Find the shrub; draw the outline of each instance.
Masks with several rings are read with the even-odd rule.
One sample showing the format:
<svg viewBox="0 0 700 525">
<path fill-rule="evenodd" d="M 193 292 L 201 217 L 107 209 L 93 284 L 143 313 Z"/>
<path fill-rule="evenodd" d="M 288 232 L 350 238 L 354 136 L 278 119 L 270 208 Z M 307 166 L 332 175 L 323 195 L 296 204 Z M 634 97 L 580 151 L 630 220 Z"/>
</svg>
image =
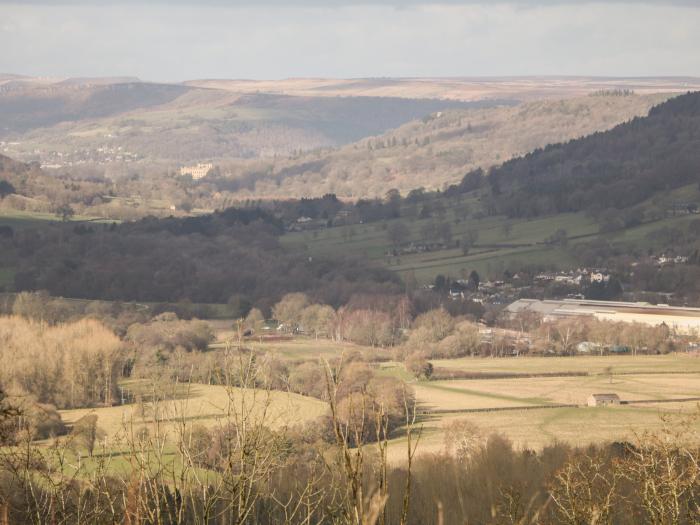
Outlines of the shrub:
<svg viewBox="0 0 700 525">
<path fill-rule="evenodd" d="M 421 353 L 414 353 L 407 358 L 405 362 L 406 369 L 417 378 L 423 378 L 428 379 L 431 377 L 433 370 L 433 366 Z"/>
</svg>

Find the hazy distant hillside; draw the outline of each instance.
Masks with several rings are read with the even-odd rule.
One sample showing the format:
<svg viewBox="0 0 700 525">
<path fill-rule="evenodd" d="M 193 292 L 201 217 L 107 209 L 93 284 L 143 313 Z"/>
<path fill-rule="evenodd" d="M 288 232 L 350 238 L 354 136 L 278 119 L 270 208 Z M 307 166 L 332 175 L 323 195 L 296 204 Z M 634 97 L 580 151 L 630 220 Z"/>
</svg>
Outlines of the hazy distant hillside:
<svg viewBox="0 0 700 525">
<path fill-rule="evenodd" d="M 38 161 L 46 168 L 59 168 L 61 173 L 122 178 L 137 174 L 152 178 L 196 161 L 213 160 L 223 177 L 216 182 L 226 198 L 314 196 L 329 193 L 351 198 L 383 195 L 390 188 L 405 192 L 418 187 L 433 189 L 459 181 L 470 169 L 491 167 L 540 147 L 604 130 L 648 112 L 649 108 L 686 86 L 698 84 L 697 79 L 672 78 L 662 79 L 520 78 L 482 79 L 295 79 L 274 81 L 201 80 L 172 85 L 132 82 L 127 78 L 38 79 L 6 76 L 0 87 L 0 152 L 20 161 Z M 554 98 L 586 92 L 586 97 Z M 618 96 L 631 89 L 643 94 Z M 592 96 L 599 90 L 609 94 Z"/>
<path fill-rule="evenodd" d="M 23 160 L 38 160 L 44 164 L 67 167 L 89 163 L 96 164 L 143 161 L 176 164 L 207 159 L 268 157 L 345 144 L 394 128 L 412 120 L 446 108 L 494 105 L 494 101 L 468 103 L 457 101 L 376 97 L 315 97 L 257 93 L 236 93 L 231 91 L 145 83 L 108 83 L 107 79 L 69 79 L 50 83 L 28 80 L 9 81 L 0 86 L 0 140 L 5 140 L 4 153 Z"/>
<path fill-rule="evenodd" d="M 21 81 L 10 82 L 0 86 L 0 137 L 14 136 L 33 129 L 54 125 L 60 122 L 97 118 L 127 112 L 137 108 L 146 108 L 168 102 L 190 90 L 184 86 L 140 83 L 85 83 L 76 78 L 61 82 L 44 85 Z"/>
<path fill-rule="evenodd" d="M 10 158 L 0 154 L 0 173 L 24 171 L 27 166 L 26 164 L 18 162 Z"/>
<path fill-rule="evenodd" d="M 434 113 L 429 117 L 414 121 L 380 136 L 370 138 L 331 152 L 306 155 L 295 161 L 279 161 L 273 166 L 236 175 L 246 181 L 242 186 L 252 193 L 265 196 L 303 196 L 333 193 L 343 197 L 382 196 L 388 189 L 395 188 L 405 192 L 418 187 L 433 189 L 461 180 L 465 173 L 477 167 L 487 168 L 546 145 L 564 141 L 611 128 L 636 116 L 646 115 L 652 106 L 666 99 L 668 95 L 657 94 L 641 96 L 589 96 L 572 99 L 539 101 L 520 105 L 483 109 L 462 109 Z"/>
<path fill-rule="evenodd" d="M 244 80 L 208 79 L 187 81 L 187 85 L 225 90 L 241 93 L 257 93 L 261 92 L 287 95 L 320 97 L 369 96 L 412 98 L 432 98 L 471 101 L 489 99 L 510 99 L 523 101 L 582 96 L 601 90 L 632 90 L 640 95 L 663 92 L 677 93 L 700 88 L 700 78 L 688 77 L 657 77 L 635 78 L 607 77 L 578 77 L 534 76 L 529 77 L 401 78 L 368 78 L 346 79 L 310 78 L 294 78 L 279 80 Z"/>
</svg>

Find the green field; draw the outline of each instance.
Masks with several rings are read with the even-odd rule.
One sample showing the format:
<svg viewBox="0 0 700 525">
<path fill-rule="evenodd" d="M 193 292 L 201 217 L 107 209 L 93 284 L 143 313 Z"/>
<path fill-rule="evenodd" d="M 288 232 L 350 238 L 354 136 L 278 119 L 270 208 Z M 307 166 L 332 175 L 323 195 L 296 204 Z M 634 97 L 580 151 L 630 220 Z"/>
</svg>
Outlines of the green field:
<svg viewBox="0 0 700 525">
<path fill-rule="evenodd" d="M 511 232 L 507 236 L 502 227 L 509 221 L 501 217 L 464 221 L 457 224 L 451 220 L 453 239 L 459 239 L 472 229 L 479 232 L 478 241 L 466 257 L 460 249 L 455 248 L 425 253 L 407 254 L 396 257 L 385 255 L 391 248 L 387 235 L 387 229 L 393 221 L 365 225 L 345 226 L 312 232 L 292 233 L 284 236 L 282 241 L 289 246 L 305 247 L 313 255 L 344 254 L 363 257 L 403 274 L 413 273 L 419 282 L 429 282 L 439 273 L 459 277 L 461 270 L 466 269 L 482 272 L 503 267 L 512 262 L 533 263 L 558 263 L 564 265 L 576 263 L 565 250 L 539 244 L 562 227 L 566 229 L 570 236 L 595 234 L 598 226 L 590 219 L 580 214 L 569 214 L 555 217 L 513 223 Z M 400 219 L 410 228 L 412 241 L 419 241 L 421 229 L 432 220 L 426 219 L 413 221 Z"/>
<path fill-rule="evenodd" d="M 514 410 L 445 415 L 424 418 L 421 422 L 422 432 L 419 449 L 422 454 L 439 453 L 445 451 L 445 437 L 444 428 L 452 422 L 466 420 L 477 427 L 480 435 L 485 438 L 494 433 L 505 436 L 518 448 L 540 449 L 555 442 L 584 447 L 594 443 L 604 443 L 612 441 L 631 440 L 647 431 L 652 432 L 660 430 L 664 425 L 661 415 L 684 418 L 678 408 L 665 407 L 650 405 L 644 405 L 605 408 L 561 408 L 525 410 Z M 405 461 L 405 440 L 397 438 L 389 444 L 389 459 L 396 463 Z M 683 410 L 685 414 L 692 413 L 693 407 L 688 403 Z M 696 421 L 695 430 L 700 432 L 700 425 Z"/>
<path fill-rule="evenodd" d="M 158 405 L 158 413 L 161 432 L 170 434 L 169 438 L 174 440 L 178 425 L 184 422 L 192 424 L 197 423 L 210 428 L 225 423 L 230 412 L 240 408 L 243 398 L 251 407 L 256 406 L 250 412 L 251 417 L 263 417 L 266 424 L 273 428 L 280 428 L 312 420 L 325 413 L 326 403 L 316 399 L 282 391 L 245 390 L 213 385 L 193 384 L 180 387 L 178 394 Z M 115 444 L 123 442 L 131 428 L 154 428 L 154 420 L 152 415 L 142 414 L 135 403 L 117 406 L 67 410 L 61 411 L 62 419 L 70 425 L 85 415 L 93 413 L 98 416 L 98 425 L 108 440 Z M 135 386 L 126 383 L 131 389 Z"/>
<path fill-rule="evenodd" d="M 15 273 L 14 269 L 10 268 L 0 268 L 0 288 L 5 287 L 10 287 L 14 282 L 14 277 Z"/>
<path fill-rule="evenodd" d="M 196 425 L 212 430 L 222 428 L 232 422 L 241 420 L 243 411 L 249 423 L 257 421 L 272 429 L 276 430 L 313 421 L 326 412 L 326 404 L 319 400 L 287 392 L 232 388 L 200 384 L 182 385 L 174 385 L 177 393 L 169 392 L 168 399 L 155 405 L 147 403 L 145 413 L 138 404 L 128 404 L 119 406 L 66 410 L 61 411 L 62 420 L 69 425 L 90 414 L 96 414 L 100 436 L 94 457 L 82 459 L 87 462 L 81 474 L 87 475 L 100 464 L 111 474 L 130 474 L 133 470 L 133 446 L 139 446 L 139 435 L 144 432 L 158 444 L 159 452 L 153 451 L 149 456 L 149 461 L 155 462 L 157 455 L 166 467 L 176 472 L 180 472 L 182 457 L 178 453 L 177 444 L 184 432 L 188 432 Z M 127 381 L 122 385 L 134 390 L 141 390 L 147 394 L 151 385 L 146 382 Z M 76 462 L 74 458 L 65 468 L 74 469 Z M 213 474 L 202 471 L 206 475 Z"/>
<path fill-rule="evenodd" d="M 0 225 L 6 225 L 15 228 L 20 228 L 39 225 L 49 222 L 60 222 L 61 219 L 52 213 L 44 212 L 33 212 L 16 210 L 0 209 Z M 79 215 L 75 215 L 70 218 L 70 222 L 89 222 L 104 223 L 119 222 L 103 218 Z"/>
<path fill-rule="evenodd" d="M 335 227 L 321 230 L 289 233 L 281 239 L 285 245 L 308 251 L 311 255 L 324 256 L 341 255 L 362 257 L 392 270 L 405 277 L 412 276 L 419 283 L 429 283 L 439 274 L 457 278 L 474 269 L 483 275 L 498 275 L 506 269 L 532 264 L 565 269 L 578 267 L 580 263 L 574 255 L 572 248 L 579 244 L 601 238 L 633 248 L 638 247 L 653 248 L 655 244 L 646 237 L 651 232 L 667 227 L 683 227 L 698 216 L 688 215 L 661 219 L 623 230 L 602 234 L 599 223 L 585 213 L 570 213 L 528 220 L 497 217 L 458 219 L 458 210 L 463 207 L 474 210 L 480 206 L 476 196 L 471 194 L 458 201 L 443 199 L 446 204 L 446 212 L 443 220 L 450 224 L 453 240 L 461 240 L 469 230 L 478 231 L 478 240 L 466 256 L 458 247 L 429 252 L 404 254 L 398 256 L 386 255 L 393 249 L 387 233 L 393 222 L 403 222 L 411 233 L 407 242 L 424 242 L 423 230 L 435 219 L 416 219 L 404 218 L 374 223 Z M 683 199 L 689 202 L 700 201 L 700 193 L 696 186 L 687 186 L 646 203 L 643 207 L 660 206 Z M 569 238 L 567 246 L 554 246 L 546 243 L 546 239 L 562 228 Z"/>
</svg>

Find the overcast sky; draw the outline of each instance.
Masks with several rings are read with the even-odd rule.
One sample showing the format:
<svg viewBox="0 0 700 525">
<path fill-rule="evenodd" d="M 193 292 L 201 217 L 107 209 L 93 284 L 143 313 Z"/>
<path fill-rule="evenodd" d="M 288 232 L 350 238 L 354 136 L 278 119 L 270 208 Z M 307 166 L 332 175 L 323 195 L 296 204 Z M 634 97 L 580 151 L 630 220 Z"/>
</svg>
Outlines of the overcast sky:
<svg viewBox="0 0 700 525">
<path fill-rule="evenodd" d="M 44 76 L 103 76 L 128 75 L 157 81 L 203 78 L 370 77 L 548 75 L 648 76 L 669 75 L 700 76 L 700 0 L 639 0 L 594 2 L 571 0 L 403 0 L 160 0 L 147 2 L 134 0 L 22 0 L 11 2 L 0 0 L 0 72 Z"/>
</svg>

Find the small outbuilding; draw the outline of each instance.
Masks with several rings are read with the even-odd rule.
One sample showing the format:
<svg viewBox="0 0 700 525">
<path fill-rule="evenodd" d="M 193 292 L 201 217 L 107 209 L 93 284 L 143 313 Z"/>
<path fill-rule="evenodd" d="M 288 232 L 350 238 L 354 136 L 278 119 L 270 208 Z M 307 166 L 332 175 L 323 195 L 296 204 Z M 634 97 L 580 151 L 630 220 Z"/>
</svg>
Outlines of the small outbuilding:
<svg viewBox="0 0 700 525">
<path fill-rule="evenodd" d="M 587 403 L 589 407 L 594 407 L 614 405 L 620 405 L 621 403 L 620 397 L 614 393 L 602 393 L 600 394 L 592 394 L 588 399 Z"/>
</svg>

